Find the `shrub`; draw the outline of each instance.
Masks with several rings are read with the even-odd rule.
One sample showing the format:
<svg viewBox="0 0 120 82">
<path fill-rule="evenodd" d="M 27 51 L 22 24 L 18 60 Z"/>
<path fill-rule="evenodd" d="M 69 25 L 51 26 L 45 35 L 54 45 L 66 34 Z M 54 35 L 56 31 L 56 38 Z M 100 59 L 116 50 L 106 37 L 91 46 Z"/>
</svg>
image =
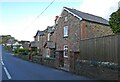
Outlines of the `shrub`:
<svg viewBox="0 0 120 82">
<path fill-rule="evenodd" d="M 17 54 L 18 53 L 18 49 L 16 49 L 18 48 L 14 49 L 14 53 Z"/>
<path fill-rule="evenodd" d="M 37 55 L 37 51 L 32 51 L 32 56 L 36 56 Z"/>
<path fill-rule="evenodd" d="M 15 55 L 17 53 L 20 55 L 27 55 L 29 51 L 29 50 L 25 48 L 21 49 L 22 48 L 16 48 L 14 51 Z"/>
<path fill-rule="evenodd" d="M 12 48 L 10 47 L 12 46 L 5 46 L 6 51 L 10 52 Z"/>
</svg>

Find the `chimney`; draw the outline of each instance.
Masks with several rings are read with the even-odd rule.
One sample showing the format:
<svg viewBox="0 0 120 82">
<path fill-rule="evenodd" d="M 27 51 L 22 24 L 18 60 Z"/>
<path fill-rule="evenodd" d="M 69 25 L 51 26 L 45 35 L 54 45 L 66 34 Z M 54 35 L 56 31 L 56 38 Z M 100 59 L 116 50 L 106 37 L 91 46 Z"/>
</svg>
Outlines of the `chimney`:
<svg viewBox="0 0 120 82">
<path fill-rule="evenodd" d="M 55 20 L 55 25 L 59 16 L 56 16 L 54 22 Z"/>
</svg>

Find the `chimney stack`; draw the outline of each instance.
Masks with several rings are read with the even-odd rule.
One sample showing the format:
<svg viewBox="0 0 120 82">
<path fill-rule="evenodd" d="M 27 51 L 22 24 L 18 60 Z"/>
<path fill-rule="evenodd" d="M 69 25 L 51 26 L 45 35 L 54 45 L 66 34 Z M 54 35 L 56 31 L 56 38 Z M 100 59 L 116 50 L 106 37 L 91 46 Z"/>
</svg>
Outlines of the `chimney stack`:
<svg viewBox="0 0 120 82">
<path fill-rule="evenodd" d="M 56 16 L 54 22 L 55 20 L 55 25 L 59 16 Z"/>
</svg>

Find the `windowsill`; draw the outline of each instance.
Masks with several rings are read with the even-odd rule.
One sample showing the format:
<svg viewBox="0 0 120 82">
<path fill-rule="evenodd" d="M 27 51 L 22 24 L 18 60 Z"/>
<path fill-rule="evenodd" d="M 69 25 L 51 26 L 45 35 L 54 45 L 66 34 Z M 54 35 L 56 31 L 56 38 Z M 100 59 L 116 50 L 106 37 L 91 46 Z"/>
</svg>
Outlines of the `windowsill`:
<svg viewBox="0 0 120 82">
<path fill-rule="evenodd" d="M 64 58 L 68 58 L 68 56 L 64 56 Z"/>
<path fill-rule="evenodd" d="M 68 38 L 68 36 L 64 36 L 63 38 Z"/>
</svg>

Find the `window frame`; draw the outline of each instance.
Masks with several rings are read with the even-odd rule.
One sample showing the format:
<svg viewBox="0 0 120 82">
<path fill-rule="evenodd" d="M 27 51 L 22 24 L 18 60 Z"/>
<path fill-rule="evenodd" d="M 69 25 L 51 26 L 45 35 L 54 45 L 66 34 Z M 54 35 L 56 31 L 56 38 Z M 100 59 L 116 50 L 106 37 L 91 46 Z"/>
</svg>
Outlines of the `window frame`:
<svg viewBox="0 0 120 82">
<path fill-rule="evenodd" d="M 68 37 L 68 26 L 64 26 L 64 37 Z"/>
<path fill-rule="evenodd" d="M 68 45 L 64 45 L 64 57 L 67 57 L 68 59 Z M 67 52 L 67 56 L 66 54 Z M 66 46 L 67 46 L 67 47 L 66 48 Z"/>
<path fill-rule="evenodd" d="M 40 38 L 39 34 L 37 37 L 37 41 L 41 41 L 39 40 Z"/>
<path fill-rule="evenodd" d="M 65 23 L 66 22 L 68 21 L 68 17 L 66 16 L 64 19 Z"/>
</svg>

